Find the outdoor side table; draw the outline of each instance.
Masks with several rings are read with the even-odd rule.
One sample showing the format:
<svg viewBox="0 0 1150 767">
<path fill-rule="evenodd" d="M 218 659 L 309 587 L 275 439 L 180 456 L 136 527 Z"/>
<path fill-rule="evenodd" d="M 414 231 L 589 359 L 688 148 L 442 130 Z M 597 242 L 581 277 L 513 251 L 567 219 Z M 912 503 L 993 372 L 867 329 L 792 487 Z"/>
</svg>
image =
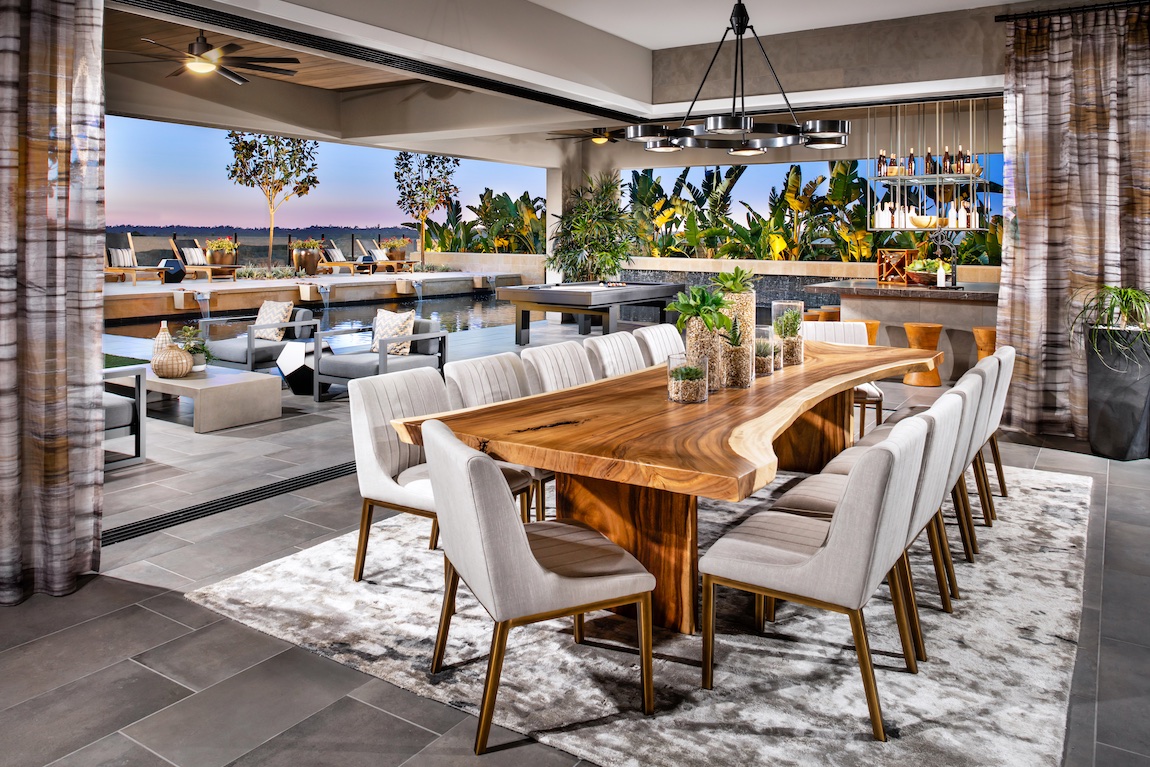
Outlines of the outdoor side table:
<svg viewBox="0 0 1150 767">
<path fill-rule="evenodd" d="M 313 393 L 315 370 L 314 340 L 296 340 L 287 343 L 277 358 L 277 365 L 283 377 L 294 395 L 309 395 Z"/>
</svg>

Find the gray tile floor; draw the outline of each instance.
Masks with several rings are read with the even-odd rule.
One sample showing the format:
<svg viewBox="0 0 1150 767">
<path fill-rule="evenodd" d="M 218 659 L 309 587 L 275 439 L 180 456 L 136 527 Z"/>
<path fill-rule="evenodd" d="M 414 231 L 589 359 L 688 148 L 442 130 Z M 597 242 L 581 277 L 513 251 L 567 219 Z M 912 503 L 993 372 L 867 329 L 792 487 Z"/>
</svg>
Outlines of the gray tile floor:
<svg viewBox="0 0 1150 767">
<path fill-rule="evenodd" d="M 578 759 L 497 727 L 491 741 L 500 749 L 480 760 L 471 753 L 474 718 L 254 631 L 183 600 L 181 593 L 352 530 L 357 526 L 360 500 L 354 477 L 346 477 L 104 548 L 103 570 L 69 598 L 37 596 L 0 613 L 0 767 L 120 765 L 124 767 L 254 765 L 533 765 L 571 767 Z M 1144 493 L 1150 492 L 1150 461 L 1116 463 L 1080 453 L 1081 447 L 1063 440 L 1007 439 L 1002 448 L 1007 465 L 1092 475 L 1096 481 L 1092 501 L 1082 628 L 1073 686 L 1064 764 L 1068 767 L 1150 767 L 1150 616 L 1144 595 L 1150 592 L 1150 517 Z M 107 527 L 351 459 L 346 399 L 322 403 L 284 393 L 285 417 L 278 421 L 196 436 L 178 405 L 150 420 L 151 462 L 115 473 L 107 477 Z M 884 383 L 888 409 L 933 398 L 938 392 Z M 569 337 L 569 328 L 552 328 L 533 334 L 538 342 Z"/>
</svg>

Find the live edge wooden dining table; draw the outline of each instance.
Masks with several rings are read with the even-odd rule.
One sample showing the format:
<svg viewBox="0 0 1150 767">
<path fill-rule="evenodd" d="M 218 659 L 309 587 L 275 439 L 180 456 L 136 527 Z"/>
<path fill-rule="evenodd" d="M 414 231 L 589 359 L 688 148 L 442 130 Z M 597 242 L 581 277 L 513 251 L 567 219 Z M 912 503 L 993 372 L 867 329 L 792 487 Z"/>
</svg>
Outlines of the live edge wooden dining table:
<svg viewBox="0 0 1150 767">
<path fill-rule="evenodd" d="M 705 404 L 684 404 L 668 401 L 666 365 L 571 388 L 470 409 L 393 421 L 402 441 L 419 444 L 421 422 L 434 418 L 448 425 L 462 441 L 498 459 L 555 471 L 557 517 L 585 522 L 633 554 L 657 579 L 653 599 L 655 623 L 685 633 L 695 632 L 698 589 L 697 497 L 739 502 L 770 483 L 778 470 L 816 472 L 852 442 L 853 386 L 862 382 L 936 368 L 942 353 L 902 348 L 849 346 L 807 341 L 804 365 L 789 367 L 757 380 L 749 389 L 725 389 L 712 393 Z"/>
</svg>

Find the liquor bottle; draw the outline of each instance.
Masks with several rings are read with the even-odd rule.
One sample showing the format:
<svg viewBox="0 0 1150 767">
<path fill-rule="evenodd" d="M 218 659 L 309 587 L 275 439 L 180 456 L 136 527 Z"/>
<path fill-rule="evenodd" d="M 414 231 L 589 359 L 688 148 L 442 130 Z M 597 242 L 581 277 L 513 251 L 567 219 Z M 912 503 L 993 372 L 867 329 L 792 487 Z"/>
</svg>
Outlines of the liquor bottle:
<svg viewBox="0 0 1150 767">
<path fill-rule="evenodd" d="M 886 164 L 887 160 L 886 149 L 879 150 L 880 151 L 876 169 L 876 176 L 882 177 L 886 175 Z"/>
<path fill-rule="evenodd" d="M 969 174 L 974 173 L 974 165 L 969 151 L 967 151 L 965 155 L 964 164 L 964 173 Z"/>
<path fill-rule="evenodd" d="M 942 168 L 941 173 L 948 174 L 952 172 L 951 161 L 948 145 L 944 149 L 942 164 Z"/>
<path fill-rule="evenodd" d="M 910 150 L 907 160 L 907 175 L 911 176 L 915 176 L 915 165 L 914 150 L 913 146 Z"/>
<path fill-rule="evenodd" d="M 899 175 L 899 170 L 897 156 L 892 153 L 888 161 L 887 176 L 895 176 Z"/>
<path fill-rule="evenodd" d="M 931 147 L 928 147 L 925 158 L 924 169 L 924 173 L 928 175 L 936 174 L 935 163 L 931 153 Z"/>
<path fill-rule="evenodd" d="M 954 173 L 959 174 L 964 173 L 963 156 L 963 148 L 959 144 L 957 153 L 954 159 Z"/>
</svg>

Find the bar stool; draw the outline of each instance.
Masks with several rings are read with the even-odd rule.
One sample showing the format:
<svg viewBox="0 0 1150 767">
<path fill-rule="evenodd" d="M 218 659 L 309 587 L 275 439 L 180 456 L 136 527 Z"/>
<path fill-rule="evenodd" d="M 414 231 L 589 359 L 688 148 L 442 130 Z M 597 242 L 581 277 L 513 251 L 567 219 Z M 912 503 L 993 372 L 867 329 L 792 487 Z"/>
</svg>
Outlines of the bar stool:
<svg viewBox="0 0 1150 767">
<path fill-rule="evenodd" d="M 836 322 L 840 321 L 841 315 L 841 307 L 835 306 L 828 307 L 819 307 L 818 312 L 820 321 L 825 321 Z"/>
<path fill-rule="evenodd" d="M 866 325 L 868 342 L 869 345 L 873 346 L 877 345 L 877 337 L 881 322 L 877 320 L 847 320 L 850 321 L 855 321 L 864 323 Z"/>
<path fill-rule="evenodd" d="M 913 349 L 936 351 L 942 328 L 942 324 L 932 323 L 906 322 L 904 326 L 907 335 L 909 347 Z M 904 375 L 903 383 L 910 386 L 933 387 L 941 386 L 941 379 L 937 368 L 932 370 L 919 372 L 912 372 Z"/>
<path fill-rule="evenodd" d="M 977 348 L 977 359 L 980 360 L 994 354 L 996 350 L 996 327 L 975 327 L 972 329 Z"/>
<path fill-rule="evenodd" d="M 803 321 L 811 322 L 816 321 L 821 321 L 820 312 L 817 310 L 808 310 L 803 313 Z"/>
</svg>

